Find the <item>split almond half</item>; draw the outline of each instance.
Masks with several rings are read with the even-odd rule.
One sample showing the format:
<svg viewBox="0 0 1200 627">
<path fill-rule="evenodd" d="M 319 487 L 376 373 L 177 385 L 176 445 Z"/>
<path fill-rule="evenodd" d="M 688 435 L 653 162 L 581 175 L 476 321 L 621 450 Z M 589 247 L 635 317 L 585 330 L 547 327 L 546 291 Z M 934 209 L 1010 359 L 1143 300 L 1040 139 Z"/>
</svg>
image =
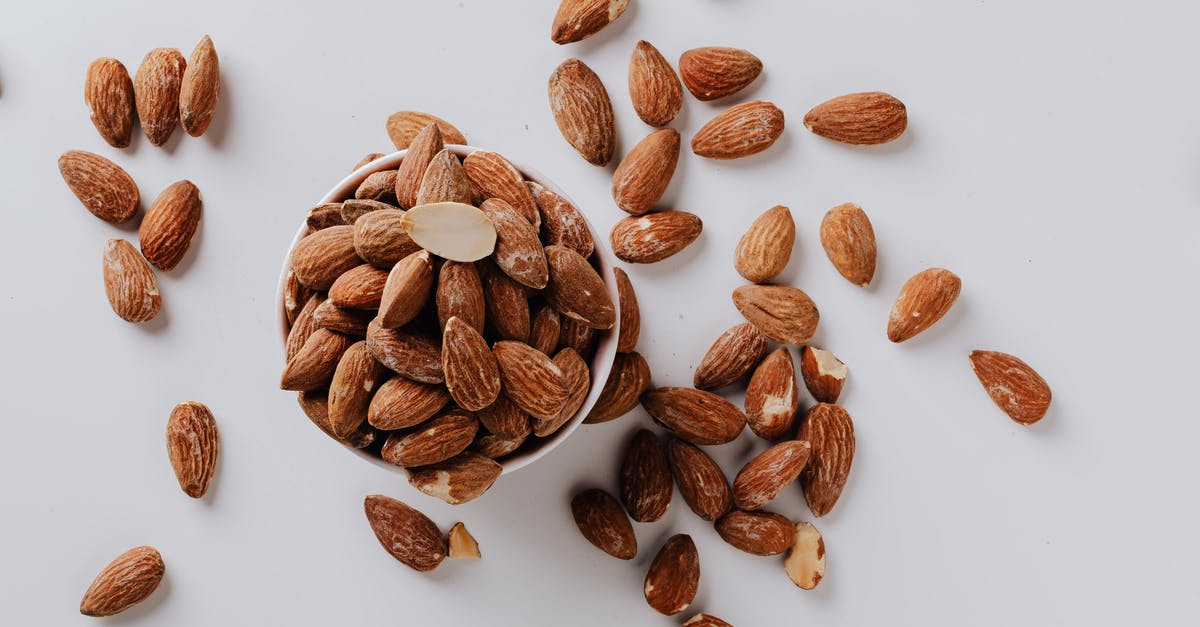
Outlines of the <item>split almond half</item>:
<svg viewBox="0 0 1200 627">
<path fill-rule="evenodd" d="M 848 370 L 844 363 L 839 360 L 833 353 L 811 346 L 805 346 L 802 351 L 801 360 L 801 372 L 807 388 L 816 400 L 823 403 L 836 403 L 841 392 Z"/>
<path fill-rule="evenodd" d="M 663 55 L 649 42 L 642 40 L 637 43 L 630 61 L 628 80 L 628 86 L 634 109 L 643 122 L 651 126 L 661 127 L 671 123 L 682 107 L 682 86 L 677 75 Z"/>
<path fill-rule="evenodd" d="M 481 210 L 469 204 L 452 202 L 444 202 L 416 206 L 405 213 L 401 225 L 417 245 L 442 258 L 462 262 L 472 262 L 490 255 L 495 249 L 497 235 L 495 226 Z"/>
<path fill-rule="evenodd" d="M 458 522 L 453 526 L 448 534 L 449 548 L 448 556 L 453 559 L 480 559 L 481 555 L 477 541 L 470 533 L 462 522 Z"/>
</svg>

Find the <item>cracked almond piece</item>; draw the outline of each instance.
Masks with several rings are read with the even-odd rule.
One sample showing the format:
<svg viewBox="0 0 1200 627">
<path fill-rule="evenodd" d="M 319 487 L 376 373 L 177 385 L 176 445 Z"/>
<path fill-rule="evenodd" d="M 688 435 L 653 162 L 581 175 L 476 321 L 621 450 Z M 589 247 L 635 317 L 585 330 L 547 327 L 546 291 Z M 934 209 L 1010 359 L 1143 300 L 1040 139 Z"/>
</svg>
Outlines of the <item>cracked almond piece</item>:
<svg viewBox="0 0 1200 627">
<path fill-rule="evenodd" d="M 95 578 L 85 593 L 80 604 L 80 613 L 86 616 L 101 617 L 118 614 L 145 600 L 158 588 L 166 569 L 160 553 L 152 547 L 140 546 L 124 552 L 107 565 Z"/>
<path fill-rule="evenodd" d="M 836 403 L 840 395 L 848 370 L 844 363 L 839 360 L 833 353 L 810 346 L 806 346 L 802 349 L 801 362 L 801 373 L 807 388 L 817 402 L 828 403 Z"/>
<path fill-rule="evenodd" d="M 769 440 L 776 440 L 784 437 L 792 430 L 799 407 L 799 392 L 795 370 L 791 355 L 786 347 L 781 347 L 770 354 L 759 364 L 752 374 L 746 391 L 744 404 L 749 428 L 759 437 Z"/>
<path fill-rule="evenodd" d="M 616 498 L 601 489 L 588 489 L 576 495 L 571 502 L 572 515 L 581 534 L 593 545 L 611 556 L 624 560 L 634 559 L 637 552 L 637 543 L 635 534 L 629 519 Z"/>
<path fill-rule="evenodd" d="M 659 551 L 649 567 L 644 585 L 644 595 L 649 605 L 661 614 L 670 616 L 683 611 L 691 604 L 697 592 L 700 574 L 699 556 L 692 538 L 686 534 L 678 534 L 669 538 Z"/>
<path fill-rule="evenodd" d="M 887 335 L 890 341 L 897 343 L 908 340 L 932 326 L 949 311 L 959 296 L 962 284 L 960 278 L 948 270 L 940 268 L 931 268 L 922 271 L 913 276 L 902 286 L 891 311 L 888 322 Z"/>
<path fill-rule="evenodd" d="M 424 572 L 434 570 L 447 555 L 447 542 L 438 526 L 423 513 L 398 500 L 381 495 L 371 495 L 364 499 L 364 511 L 373 532 L 384 549 L 396 559 L 417 571 Z"/>
<path fill-rule="evenodd" d="M 577 42 L 595 34 L 620 17 L 627 7 L 629 0 L 562 0 L 551 27 L 551 40 L 560 45 Z"/>
<path fill-rule="evenodd" d="M 863 92 L 839 96 L 814 107 L 804 116 L 804 126 L 817 135 L 839 142 L 856 145 L 874 145 L 890 142 L 900 137 L 907 129 L 907 114 L 905 104 L 889 94 L 881 92 Z"/>
<path fill-rule="evenodd" d="M 453 526 L 448 534 L 449 548 L 448 556 L 453 559 L 480 559 L 481 555 L 477 541 L 470 533 L 462 522 L 458 522 Z"/>
<path fill-rule="evenodd" d="M 820 228 L 820 240 L 828 258 L 841 275 L 853 284 L 865 287 L 872 281 L 875 271 L 877 253 L 875 235 L 871 224 L 865 212 L 859 206 L 852 203 L 844 203 L 829 210 L 823 218 Z"/>
<path fill-rule="evenodd" d="M 795 239 L 795 224 L 789 209 L 782 205 L 778 205 L 761 214 L 741 238 L 735 251 L 735 267 L 739 274 L 753 283 L 766 283 L 778 276 L 786 267 L 789 262 Z"/>
<path fill-rule="evenodd" d="M 745 416 L 739 409 L 727 400 L 713 393 L 692 388 L 676 387 L 659 387 L 643 394 L 641 400 L 642 405 L 654 420 L 682 439 L 698 445 L 715 445 L 730 442 L 740 434 L 745 425 Z"/>
<path fill-rule="evenodd" d="M 974 350 L 970 355 L 970 361 L 975 374 L 993 402 L 1018 424 L 1028 425 L 1040 421 L 1049 409 L 1052 396 L 1050 387 L 1044 379 L 1024 361 L 1012 355 L 994 351 Z"/>
<path fill-rule="evenodd" d="M 709 101 L 733 94 L 741 90 L 752 82 L 761 74 L 763 67 L 761 60 L 746 50 L 729 47 L 703 47 L 687 50 L 680 56 L 679 69 L 683 83 L 696 98 L 702 101 Z"/>
<path fill-rule="evenodd" d="M 796 524 L 795 534 L 784 561 L 785 572 L 794 584 L 803 589 L 808 590 L 814 589 L 824 577 L 826 559 L 824 542 L 819 530 L 809 522 L 800 522 Z"/>
<path fill-rule="evenodd" d="M 747 376 L 763 358 L 767 348 L 767 338 L 752 323 L 742 323 L 725 331 L 714 342 L 695 369 L 693 386 L 703 390 L 712 390 L 726 386 L 741 380 Z"/>
</svg>

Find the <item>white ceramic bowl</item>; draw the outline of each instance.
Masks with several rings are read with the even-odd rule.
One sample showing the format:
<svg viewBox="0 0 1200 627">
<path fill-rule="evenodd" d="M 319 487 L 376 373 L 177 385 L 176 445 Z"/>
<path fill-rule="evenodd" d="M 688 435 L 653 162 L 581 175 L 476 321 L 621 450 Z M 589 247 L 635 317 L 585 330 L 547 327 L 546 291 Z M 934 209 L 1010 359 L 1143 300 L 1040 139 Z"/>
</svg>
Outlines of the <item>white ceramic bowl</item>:
<svg viewBox="0 0 1200 627">
<path fill-rule="evenodd" d="M 550 452 L 576 430 L 594 405 L 610 373 L 615 358 L 620 321 L 610 330 L 598 332 L 596 350 L 591 362 L 591 388 L 587 397 L 575 416 L 549 438 L 537 438 L 533 436 L 517 451 L 500 460 L 504 474 L 526 467 Z M 370 173 L 397 168 L 406 151 L 398 151 L 364 165 L 339 182 L 317 204 L 335 202 L 352 197 L 355 189 Z M 619 303 L 612 263 L 603 241 L 589 221 L 588 227 L 595 242 L 595 249 L 590 259 L 597 268 L 607 287 L 614 304 Z M 288 265 L 292 250 L 305 234 L 307 226 L 303 219 L 283 262 L 276 301 L 284 343 L 290 327 L 284 309 L 284 294 Z M 512 162 L 529 179 L 571 200 L 558 186 L 535 170 L 516 162 Z M 364 459 L 389 470 L 402 471 L 401 467 L 386 462 L 373 453 L 346 446 L 352 451 Z M 461 157 L 475 151 L 475 147 L 454 145 L 446 147 Z"/>
</svg>

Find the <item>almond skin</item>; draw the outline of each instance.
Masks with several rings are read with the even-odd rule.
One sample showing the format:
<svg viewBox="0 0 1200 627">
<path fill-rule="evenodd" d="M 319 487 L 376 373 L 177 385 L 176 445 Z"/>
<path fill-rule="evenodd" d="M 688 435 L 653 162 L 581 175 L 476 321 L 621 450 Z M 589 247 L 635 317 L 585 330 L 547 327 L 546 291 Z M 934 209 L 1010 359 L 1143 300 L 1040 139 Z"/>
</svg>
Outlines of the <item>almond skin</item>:
<svg viewBox="0 0 1200 627">
<path fill-rule="evenodd" d="M 732 441 L 740 434 L 745 424 L 745 417 L 739 409 L 727 400 L 710 392 L 690 388 L 676 387 L 659 387 L 643 394 L 641 402 L 646 411 L 660 424 L 682 439 L 698 445 L 717 445 Z"/>
<path fill-rule="evenodd" d="M 450 410 L 439 415 L 421 425 L 418 429 L 406 433 L 394 432 L 389 436 L 380 453 L 385 461 L 403 467 L 423 466 L 444 461 L 455 456 L 465 450 L 472 443 L 479 428 L 479 422 L 476 417 L 465 411 L 459 410 Z"/>
<path fill-rule="evenodd" d="M 795 536 L 796 526 L 792 521 L 781 515 L 768 512 L 756 512 L 734 511 L 721 518 L 715 525 L 716 530 L 724 541 L 734 547 L 752 555 L 769 556 L 781 554 L 788 550 Z"/>
<path fill-rule="evenodd" d="M 568 393 L 567 400 L 557 417 L 551 420 L 533 420 L 533 432 L 540 437 L 546 437 L 556 432 L 565 424 L 574 418 L 589 394 L 591 387 L 591 373 L 587 364 L 578 353 L 569 347 L 561 349 L 554 357 L 553 361 L 563 373 L 564 384 Z"/>
<path fill-rule="evenodd" d="M 865 212 L 857 204 L 845 203 L 828 211 L 822 221 L 820 229 L 820 238 L 822 246 L 831 262 L 842 276 L 852 283 L 864 287 L 870 284 L 875 273 L 877 255 L 875 235 L 871 224 Z"/>
<path fill-rule="evenodd" d="M 797 437 L 810 443 L 812 448 L 810 458 L 800 477 L 806 500 L 813 516 L 820 517 L 828 513 L 838 500 L 849 474 L 853 460 L 855 441 L 852 422 L 848 413 L 838 405 L 821 403 L 810 409 L 801 425 L 800 431 Z"/>
<path fill-rule="evenodd" d="M 361 264 L 363 261 L 355 251 L 355 226 L 334 226 L 316 232 L 300 240 L 292 251 L 290 263 L 300 283 L 314 290 L 328 290 L 337 278 L 347 271 Z"/>
<path fill-rule="evenodd" d="M 825 567 L 825 547 L 821 534 L 811 523 L 805 522 L 796 523 L 796 530 L 790 547 L 784 561 L 784 567 L 787 574 L 794 584 L 802 589 L 809 590 L 814 589 L 823 578 Z"/>
<path fill-rule="evenodd" d="M 481 555 L 477 542 L 467 529 L 463 523 L 459 522 L 454 525 L 448 534 L 449 550 L 449 557 L 457 559 L 480 559 Z"/>
<path fill-rule="evenodd" d="M 577 207 L 561 195 L 535 182 L 526 182 L 534 198 L 541 218 L 541 240 L 547 245 L 560 245 L 575 251 L 585 258 L 591 257 L 594 247 L 594 241 L 586 219 Z"/>
<path fill-rule="evenodd" d="M 767 338 L 753 324 L 743 323 L 726 330 L 711 346 L 694 371 L 694 387 L 704 390 L 713 390 L 736 382 L 746 377 L 755 366 L 762 360 L 767 348 Z"/>
<path fill-rule="evenodd" d="M 209 126 L 214 116 L 220 92 L 219 60 L 210 37 L 206 34 L 194 49 L 189 59 L 181 81 L 179 100 L 179 112 L 181 125 L 188 134 L 194 137 L 202 136 Z"/>
<path fill-rule="evenodd" d="M 552 354 L 558 345 L 561 329 L 561 316 L 548 305 L 543 305 L 532 317 L 529 344 L 540 351 L 548 355 Z"/>
<path fill-rule="evenodd" d="M 882 92 L 863 92 L 836 97 L 815 107 L 805 115 L 804 126 L 814 133 L 825 138 L 853 145 L 876 145 L 893 141 L 903 134 L 907 126 L 906 106 L 893 96 Z"/>
<path fill-rule="evenodd" d="M 678 77 L 662 54 L 649 42 L 642 40 L 637 43 L 631 57 L 628 78 L 628 86 L 634 109 L 641 120 L 650 126 L 661 127 L 671 123 L 682 107 L 682 86 Z"/>
<path fill-rule="evenodd" d="M 393 376 L 382 384 L 371 399 L 367 414 L 367 420 L 370 425 L 381 430 L 390 430 L 405 429 L 422 423 L 436 415 L 451 401 L 451 396 L 444 386 L 413 381 L 401 376 Z"/>
<path fill-rule="evenodd" d="M 656 522 L 665 515 L 669 507 L 673 490 L 670 470 L 665 450 L 655 434 L 647 429 L 639 429 L 633 436 L 625 452 L 619 475 L 621 497 L 632 519 L 638 522 Z"/>
<path fill-rule="evenodd" d="M 337 226 L 349 224 L 343 217 L 342 212 L 342 203 L 326 203 L 316 206 L 309 210 L 306 219 L 307 225 L 313 230 L 319 230 L 333 226 Z"/>
<path fill-rule="evenodd" d="M 576 351 L 582 358 L 591 359 L 594 355 L 598 340 L 596 330 L 587 326 L 583 323 L 570 317 L 560 316 L 560 334 L 557 345 L 559 349 L 569 347 Z"/>
<path fill-rule="evenodd" d="M 409 483 L 419 490 L 453 505 L 461 504 L 479 497 L 489 489 L 502 472 L 502 465 L 491 459 L 471 451 L 465 451 L 450 459 L 432 465 L 409 469 Z"/>
<path fill-rule="evenodd" d="M 288 332 L 285 344 L 285 359 L 290 360 L 301 348 L 311 334 L 322 327 L 316 323 L 314 313 L 325 301 L 324 295 L 319 293 L 313 293 L 305 303 Z"/>
<path fill-rule="evenodd" d="M 619 502 L 611 495 L 600 489 L 588 489 L 578 494 L 572 499 L 571 506 L 573 516 L 580 533 L 592 544 L 611 556 L 624 560 L 634 559 L 637 552 L 637 543 L 633 528 Z"/>
<path fill-rule="evenodd" d="M 801 372 L 807 389 L 818 402 L 827 403 L 836 403 L 840 395 L 847 373 L 847 367 L 833 353 L 810 346 L 805 346 L 802 351 L 801 362 Z"/>
<path fill-rule="evenodd" d="M 450 151 L 443 149 L 432 158 L 422 175 L 415 201 L 416 205 L 440 202 L 472 203 L 472 193 L 469 180 L 458 156 Z"/>
<path fill-rule="evenodd" d="M 584 63 L 577 59 L 568 59 L 557 67 L 548 82 L 548 93 L 551 110 L 561 134 L 574 149 L 589 163 L 599 166 L 606 166 L 612 159 L 616 138 L 614 115 L 610 98 L 600 78 Z"/>
<path fill-rule="evenodd" d="M 796 479 L 807 464 L 811 454 L 811 445 L 805 440 L 791 440 L 774 445 L 747 462 L 738 473 L 733 483 L 734 501 L 738 508 L 744 510 L 757 510 L 771 501 Z"/>
<path fill-rule="evenodd" d="M 705 520 L 714 521 L 731 510 L 733 498 L 729 482 L 717 463 L 699 448 L 677 438 L 672 438 L 667 447 L 668 459 L 675 482 L 684 500 L 696 515 Z"/>
<path fill-rule="evenodd" d="M 540 215 L 532 194 L 525 182 L 521 172 L 504 157 L 494 152 L 477 150 L 466 157 L 462 163 L 471 182 L 484 198 L 497 198 L 507 203 L 520 215 L 536 228 L 540 227 Z"/>
<path fill-rule="evenodd" d="M 103 257 L 103 275 L 106 294 L 113 311 L 124 320 L 136 323 L 146 322 L 156 317 L 161 309 L 161 299 L 156 278 L 153 271 L 138 251 L 124 239 L 112 238 L 106 244 Z"/>
<path fill-rule="evenodd" d="M 360 259 L 384 269 L 390 269 L 400 260 L 422 249 L 408 235 L 401 226 L 405 213 L 398 209 L 372 211 L 362 216 L 350 227 L 353 236 L 352 247 Z"/>
<path fill-rule="evenodd" d="M 404 150 L 408 148 L 413 140 L 419 132 L 431 123 L 437 124 L 441 132 L 445 144 L 464 145 L 468 143 L 462 132 L 448 122 L 431 114 L 415 111 L 400 111 L 390 115 L 387 119 L 386 128 L 389 137 L 397 150 Z"/>
<path fill-rule="evenodd" d="M 665 615 L 674 615 L 686 609 L 691 603 L 697 592 L 700 574 L 700 566 L 698 554 L 692 538 L 686 534 L 677 534 L 668 539 L 658 553 L 649 567 L 644 586 L 644 593 L 648 604 L 658 612 Z"/>
<path fill-rule="evenodd" d="M 617 205 L 621 210 L 636 216 L 650 212 L 666 191 L 677 165 L 680 147 L 680 136 L 677 130 L 668 128 L 652 132 L 638 143 L 621 161 L 613 174 L 612 195 Z"/>
<path fill-rule="evenodd" d="M 492 404 L 476 412 L 478 418 L 483 426 L 488 432 L 508 438 L 518 438 L 523 439 L 532 432 L 530 416 L 510 400 L 502 391 Z"/>
<path fill-rule="evenodd" d="M 677 254 L 698 238 L 703 228 L 703 224 L 700 218 L 691 213 L 675 210 L 665 210 L 634 217 L 628 217 L 616 222 L 610 234 L 610 240 L 614 254 L 620 259 L 629 263 L 656 263 Z"/>
<path fill-rule="evenodd" d="M 1036 423 L 1043 418 L 1049 408 L 1052 396 L 1050 387 L 1040 375 L 1021 359 L 1011 355 L 994 351 L 974 350 L 970 355 L 970 361 L 975 374 L 992 400 L 1015 422 L 1025 425 Z"/>
<path fill-rule="evenodd" d="M 371 321 L 366 330 L 366 343 L 374 358 L 391 370 L 414 381 L 436 384 L 444 381 L 442 363 L 441 348 L 434 339 L 408 330 L 382 328 L 377 321 Z"/>
<path fill-rule="evenodd" d="M 180 117 L 179 109 L 181 85 L 187 63 L 179 50 L 172 48 L 156 48 L 148 53 L 139 67 L 133 80 L 136 108 L 143 132 L 154 146 L 162 146 L 174 131 Z"/>
<path fill-rule="evenodd" d="M 447 553 L 446 541 L 437 525 L 421 512 L 395 499 L 381 495 L 371 495 L 364 499 L 364 512 L 373 531 L 383 548 L 396 559 L 415 570 L 424 572 L 433 570 L 442 562 Z"/>
<path fill-rule="evenodd" d="M 595 424 L 610 421 L 626 414 L 638 405 L 640 397 L 650 384 L 651 373 L 647 362 L 638 352 L 618 353 L 615 359 L 609 376 L 594 406 L 584 421 L 585 424 Z"/>
<path fill-rule="evenodd" d="M 167 424 L 166 435 L 169 458 L 179 484 L 184 493 L 193 498 L 202 498 L 207 490 L 215 470 L 218 453 L 218 429 L 211 411 L 201 403 L 189 401 L 178 405 L 172 411 Z"/>
<path fill-rule="evenodd" d="M 795 224 L 790 211 L 786 206 L 778 205 L 761 214 L 742 237 L 735 250 L 735 268 L 741 276 L 754 283 L 767 283 L 776 277 L 787 267 L 795 240 Z"/>
<path fill-rule="evenodd" d="M 606 285 L 596 270 L 584 258 L 574 251 L 564 247 L 551 245 L 544 249 L 549 271 L 549 281 L 543 294 L 549 304 L 563 316 L 574 319 L 593 329 L 611 329 L 616 322 L 616 308 Z"/>
<path fill-rule="evenodd" d="M 489 260 L 482 260 L 476 264 L 481 278 L 488 328 L 500 339 L 528 342 L 529 338 L 531 319 L 528 298 L 524 287 L 504 273 Z"/>
<path fill-rule="evenodd" d="M 480 208 L 492 222 L 496 231 L 496 243 L 492 258 L 500 269 L 506 274 L 521 284 L 536 290 L 545 288 L 549 279 L 546 257 L 538 237 L 538 229 L 519 215 L 509 203 L 493 198 L 483 202 Z"/>
<path fill-rule="evenodd" d="M 341 334 L 324 329 L 318 329 L 309 336 L 295 356 L 289 359 L 282 376 L 280 385 L 281 389 L 296 391 L 308 391 L 327 387 L 331 382 L 341 357 L 352 343 L 351 339 Z"/>
<path fill-rule="evenodd" d="M 499 364 L 500 376 L 506 395 L 519 407 L 536 419 L 553 420 L 557 418 L 565 405 L 569 395 L 561 369 L 546 355 L 524 343 L 511 341 L 495 342 L 492 349 Z"/>
<path fill-rule="evenodd" d="M 764 65 L 756 56 L 744 50 L 727 47 L 703 47 L 689 50 L 680 55 L 679 70 L 684 84 L 695 97 L 702 101 L 709 101 L 736 93 L 751 83 L 761 74 Z"/>
<path fill-rule="evenodd" d="M 629 278 L 625 271 L 619 268 L 614 268 L 614 275 L 616 279 L 620 312 L 620 322 L 617 352 L 630 352 L 635 350 L 640 334 L 640 311 L 635 291 Z"/>
<path fill-rule="evenodd" d="M 96 217 L 113 224 L 124 224 L 136 215 L 140 199 L 139 191 L 134 181 L 122 168 L 111 161 L 93 153 L 75 150 L 62 153 L 58 162 L 60 173 L 67 185 L 84 206 Z"/>
<path fill-rule="evenodd" d="M 397 176 L 397 170 L 376 171 L 368 175 L 356 189 L 354 195 L 356 199 L 376 200 L 390 204 L 398 204 L 395 197 L 395 187 Z"/>
<path fill-rule="evenodd" d="M 805 345 L 811 340 L 819 322 L 819 313 L 815 304 L 803 291 L 789 286 L 771 285 L 747 285 L 736 288 L 733 293 L 733 302 L 743 316 L 769 338 L 783 344 Z"/>
<path fill-rule="evenodd" d="M 344 224 L 353 225 L 359 218 L 367 213 L 384 209 L 389 209 L 394 210 L 398 208 L 388 204 L 373 200 L 351 198 L 339 203 L 341 207 L 340 212 Z"/>
<path fill-rule="evenodd" d="M 747 387 L 744 404 L 747 417 L 747 424 L 756 435 L 767 440 L 776 440 L 784 437 L 792 430 L 799 407 L 799 393 L 794 364 L 790 353 L 786 347 L 781 347 L 766 357 L 755 370 Z"/>
<path fill-rule="evenodd" d="M 372 319 L 372 312 L 339 307 L 325 299 L 312 311 L 312 321 L 315 327 L 326 329 L 347 335 L 360 337 L 364 335 Z"/>
<path fill-rule="evenodd" d="M 443 139 L 437 125 L 431 122 L 414 138 L 397 170 L 395 186 L 395 193 L 399 206 L 407 210 L 417 205 L 418 194 L 426 171 L 435 156 L 444 149 Z"/>
<path fill-rule="evenodd" d="M 373 393 L 385 375 L 385 369 L 372 356 L 363 340 L 351 345 L 341 356 L 329 385 L 328 400 L 328 412 L 331 431 L 335 437 L 346 438 L 355 432 L 367 419 Z"/>
<path fill-rule="evenodd" d="M 890 313 L 887 330 L 889 340 L 896 343 L 905 341 L 928 329 L 948 312 L 956 300 L 961 290 L 961 281 L 958 276 L 947 270 L 940 268 L 931 268 L 922 271 L 912 277 L 903 285 Z"/>
<path fill-rule="evenodd" d="M 471 263 L 448 261 L 442 264 L 438 277 L 438 284 L 436 294 L 436 302 L 440 326 L 444 328 L 449 319 L 456 316 L 481 334 L 484 332 L 486 309 L 482 280 L 475 265 Z"/>
<path fill-rule="evenodd" d="M 298 402 L 304 414 L 323 432 L 330 437 L 346 446 L 357 449 L 365 448 L 373 444 L 377 436 L 376 430 L 368 424 L 364 423 L 353 433 L 345 438 L 339 438 L 333 434 L 330 428 L 328 416 L 328 401 L 327 394 L 321 391 L 298 392 Z"/>
<path fill-rule="evenodd" d="M 126 551 L 111 562 L 98 574 L 83 596 L 80 605 L 80 613 L 86 616 L 99 617 L 115 615 L 141 602 L 150 596 L 160 584 L 165 571 L 165 567 L 160 553 L 152 547 L 141 546 Z"/>
<path fill-rule="evenodd" d="M 131 142 L 135 107 L 133 83 L 125 66 L 115 58 L 103 57 L 92 62 L 88 68 L 85 82 L 84 99 L 89 108 L 91 120 L 98 132 L 108 144 L 116 148 L 124 148 L 129 146 Z"/>
<path fill-rule="evenodd" d="M 467 410 L 475 411 L 491 405 L 500 393 L 502 380 L 496 355 L 489 349 L 485 340 L 479 332 L 457 316 L 452 316 L 446 323 L 443 338 L 442 365 L 448 390 L 457 404 Z"/>
<path fill-rule="evenodd" d="M 621 16 L 630 0 L 562 0 L 551 27 L 551 40 L 560 45 L 577 42 L 593 35 Z"/>
<path fill-rule="evenodd" d="M 331 286 L 328 293 L 328 301 L 335 306 L 348 309 L 371 310 L 377 310 L 380 306 L 383 293 L 389 273 L 369 264 L 362 264 L 343 273 Z"/>
<path fill-rule="evenodd" d="M 427 303 L 432 292 L 434 277 L 434 271 L 431 257 L 427 251 L 422 250 L 411 254 L 398 262 L 388 274 L 381 297 L 378 315 L 380 325 L 384 328 L 398 328 L 414 320 Z"/>
<path fill-rule="evenodd" d="M 784 114 L 775 104 L 764 101 L 754 101 L 734 106 L 719 114 L 707 123 L 694 135 L 691 143 L 692 151 L 702 157 L 725 160 L 742 158 L 762 152 L 771 147 L 784 131 Z"/>
<path fill-rule="evenodd" d="M 683 623 L 683 627 L 733 627 L 730 623 L 709 614 L 702 613 L 694 616 Z"/>
<path fill-rule="evenodd" d="M 528 434 L 517 436 L 505 436 L 481 430 L 470 449 L 492 459 L 498 459 L 509 455 L 520 449 L 528 438 Z"/>
</svg>

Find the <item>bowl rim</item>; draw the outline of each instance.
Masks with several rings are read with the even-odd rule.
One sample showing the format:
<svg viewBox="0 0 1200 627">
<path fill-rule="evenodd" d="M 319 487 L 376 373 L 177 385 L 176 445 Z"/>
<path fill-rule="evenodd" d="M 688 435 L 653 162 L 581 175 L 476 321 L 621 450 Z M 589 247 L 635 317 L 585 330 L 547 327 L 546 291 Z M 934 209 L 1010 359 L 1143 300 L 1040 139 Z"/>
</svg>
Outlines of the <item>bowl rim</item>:
<svg viewBox="0 0 1200 627">
<path fill-rule="evenodd" d="M 617 315 L 613 328 L 598 333 L 596 349 L 590 364 L 590 386 L 588 395 L 574 416 L 541 445 L 531 450 L 513 454 L 498 460 L 502 467 L 501 476 L 527 467 L 548 454 L 574 433 L 597 402 L 614 365 L 620 329 L 621 317 Z M 596 229 L 582 208 L 553 181 L 537 170 L 505 156 L 508 161 L 521 172 L 525 179 L 535 182 L 560 195 L 579 210 L 594 242 L 592 258 L 619 314 L 619 297 L 612 259 Z M 332 202 L 351 194 L 366 177 L 373 173 L 398 167 L 407 149 L 392 152 L 360 166 L 330 189 L 314 206 Z M 279 278 L 275 303 L 281 326 L 281 348 L 285 348 L 290 325 L 287 319 L 285 301 L 286 284 L 292 252 L 301 239 L 307 235 L 307 222 L 303 219 L 285 254 Z M 396 472 L 403 472 L 405 468 L 386 462 L 381 458 L 342 443 L 343 447 L 375 465 Z M 448 145 L 444 147 L 460 157 L 464 157 L 477 150 L 486 150 L 470 145 Z"/>
</svg>

